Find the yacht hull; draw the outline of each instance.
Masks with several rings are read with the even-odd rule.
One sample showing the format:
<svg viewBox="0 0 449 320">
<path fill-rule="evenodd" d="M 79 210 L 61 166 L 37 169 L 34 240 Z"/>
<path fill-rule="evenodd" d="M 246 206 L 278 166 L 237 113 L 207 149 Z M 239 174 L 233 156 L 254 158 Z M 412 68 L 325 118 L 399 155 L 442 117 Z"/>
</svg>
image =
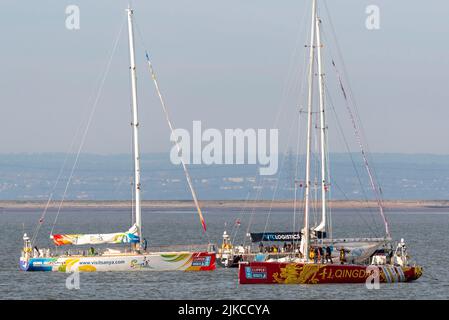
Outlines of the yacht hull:
<svg viewBox="0 0 449 320">
<path fill-rule="evenodd" d="M 240 263 L 239 268 L 239 284 L 307 284 L 352 283 L 366 283 L 368 278 L 376 271 L 372 270 L 378 270 L 379 282 L 383 283 L 404 282 L 415 280 L 419 278 L 422 274 L 422 268 L 418 266 L 405 267 L 386 265 L 379 266 L 371 265 L 354 265 L 301 263 L 261 262 L 252 262 L 248 263 Z"/>
<path fill-rule="evenodd" d="M 19 265 L 20 269 L 24 271 L 48 271 L 71 272 L 91 272 L 102 271 L 104 272 L 117 271 L 208 271 L 215 270 L 215 253 L 207 252 L 157 252 L 155 253 L 121 255 L 89 256 L 70 256 L 31 258 L 27 260 L 21 258 Z"/>
</svg>

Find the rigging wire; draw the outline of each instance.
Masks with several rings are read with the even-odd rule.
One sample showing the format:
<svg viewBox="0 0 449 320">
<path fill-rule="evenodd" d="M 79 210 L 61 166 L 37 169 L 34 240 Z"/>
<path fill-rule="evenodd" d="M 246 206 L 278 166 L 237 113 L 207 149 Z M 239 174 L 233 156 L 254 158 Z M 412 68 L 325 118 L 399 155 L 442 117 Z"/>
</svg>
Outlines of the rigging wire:
<svg viewBox="0 0 449 320">
<path fill-rule="evenodd" d="M 146 53 L 147 63 L 157 92 L 164 112 L 166 117 L 167 122 L 170 128 L 172 135 L 174 134 L 174 127 L 171 120 L 164 100 L 159 87 L 158 82 L 151 63 L 148 53 Z M 206 223 L 203 217 L 202 213 L 193 185 L 191 178 L 186 165 L 183 158 L 181 156 L 181 162 L 188 184 L 199 215 L 204 232 L 207 233 Z M 181 148 L 177 140 L 176 143 L 178 154 L 181 153 Z"/>
<path fill-rule="evenodd" d="M 238 229 L 240 229 L 241 221 L 242 220 L 244 215 L 245 215 L 246 211 L 248 208 L 248 200 L 250 196 L 250 192 L 248 192 L 245 200 L 243 210 L 240 211 L 240 213 L 237 218 L 235 222 L 236 224 L 238 220 L 239 221 L 239 225 L 238 228 L 236 228 L 234 233 L 231 239 L 231 243 L 234 243 L 235 237 L 236 239 Z"/>
<path fill-rule="evenodd" d="M 301 151 L 303 146 L 299 141 L 301 141 L 300 138 L 300 125 L 298 125 L 298 140 L 297 156 L 296 154 L 297 160 L 296 170 L 297 169 L 295 176 L 295 184 L 294 207 L 294 213 L 296 216 L 297 212 L 304 212 L 305 208 L 305 202 L 303 201 L 301 202 L 301 206 L 299 209 L 297 204 L 298 200 L 298 196 L 297 194 L 298 188 L 298 184 L 299 182 L 300 192 L 300 196 L 303 200 L 304 198 L 304 189 L 300 179 L 299 178 L 299 172 L 305 168 L 301 168 L 301 166 L 299 162 Z M 295 246 L 300 240 L 295 238 L 294 242 Z M 300 234 L 302 228 L 296 229 L 296 227 L 295 226 L 294 231 L 299 231 Z M 301 108 L 300 113 L 307 113 L 307 111 L 302 111 L 302 109 Z M 304 215 L 300 215 L 301 218 Z"/>
<path fill-rule="evenodd" d="M 378 205 L 380 210 L 380 213 L 383 219 L 385 226 L 386 237 L 390 237 L 389 226 L 385 215 L 383 210 L 383 206 L 380 193 L 375 181 L 370 167 L 368 161 L 360 135 L 359 128 L 357 125 L 355 118 L 351 110 L 349 104 L 349 100 L 345 107 L 347 108 L 355 133 L 357 141 L 359 145 L 362 155 L 365 167 L 367 171 L 369 178 L 371 186 L 377 198 Z M 344 88 L 339 74 L 337 70 L 342 92 L 345 97 L 345 100 L 347 100 Z"/>
<path fill-rule="evenodd" d="M 46 215 L 57 186 L 61 178 L 68 159 L 71 151 L 75 143 L 77 137 L 81 128 L 81 125 L 79 125 L 72 140 L 68 149 L 65 156 L 62 166 L 61 166 L 55 182 L 49 196 L 43 211 L 35 228 L 35 230 L 32 236 L 31 241 L 32 246 L 36 246 L 36 240 L 40 230 L 45 220 Z"/>
<path fill-rule="evenodd" d="M 295 184 L 294 197 L 294 219 L 296 222 L 296 216 L 298 211 L 304 212 L 305 208 L 305 203 L 303 200 L 302 202 L 300 210 L 297 210 L 298 206 L 297 205 L 297 198 L 298 200 L 297 191 L 298 191 L 297 184 L 300 183 L 299 174 L 300 171 L 305 170 L 305 168 L 301 168 L 300 161 L 300 156 L 303 145 L 301 142 L 301 114 L 303 113 L 307 114 L 307 112 L 300 106 L 298 117 L 298 123 L 297 144 L 295 174 L 294 180 Z M 299 101 L 303 101 L 305 98 L 305 81 L 301 81 L 301 85 L 299 97 Z M 303 61 L 302 66 L 306 66 L 307 56 L 307 50 L 303 50 Z M 302 72 L 301 79 L 305 79 L 305 76 L 307 68 L 303 67 Z M 301 189 L 300 197 L 304 199 L 304 189 L 300 184 Z M 294 223 L 294 231 L 296 231 L 296 227 Z M 295 244 L 300 240 L 294 240 Z M 301 227 L 298 231 L 301 232 Z M 304 217 L 301 214 L 300 217 Z"/>
<path fill-rule="evenodd" d="M 307 50 L 303 50 L 303 64 L 297 68 L 299 68 L 300 72 L 293 72 L 294 79 L 288 79 L 291 85 L 287 86 L 287 90 L 284 90 L 284 93 L 282 97 L 282 101 L 274 124 L 276 126 L 279 120 L 279 116 L 282 108 L 281 108 L 290 92 L 295 87 L 299 87 L 299 91 L 298 100 L 301 101 L 305 91 L 304 86 L 305 82 L 304 81 L 306 70 L 307 70 L 305 62 L 307 58 Z M 306 21 L 305 17 L 307 12 L 305 11 L 302 19 L 303 23 L 298 34 L 296 45 L 295 49 L 290 59 L 290 65 L 293 64 L 292 60 L 297 54 L 301 42 L 305 32 Z M 273 194 L 268 212 L 264 229 L 264 233 L 266 232 L 270 217 L 274 200 L 275 199 L 279 184 L 279 175 Z M 296 207 L 297 199 L 295 199 L 293 205 L 293 211 L 294 227 L 296 224 Z M 288 132 L 287 147 L 290 143 L 292 131 L 293 126 L 291 126 Z M 279 170 L 281 172 L 284 166 L 286 156 L 284 153 Z M 295 70 L 295 68 L 289 68 L 289 73 L 287 79 L 292 77 L 290 70 Z M 264 189 L 264 184 L 266 180 L 264 180 L 261 188 Z M 295 176 L 297 176 L 297 166 L 295 166 L 296 171 Z M 300 117 L 293 117 L 299 121 Z M 298 129 L 298 139 L 300 135 L 300 131 Z M 299 160 L 298 153 L 297 155 L 297 163 Z M 296 179 L 297 178 L 293 177 L 295 184 Z M 294 191 L 296 196 L 297 191 Z M 299 144 L 297 141 L 297 148 Z"/>
<path fill-rule="evenodd" d="M 168 125 L 172 135 L 173 135 L 175 129 L 171 120 L 169 112 L 162 94 L 160 90 L 158 81 L 151 62 L 149 56 L 148 51 L 145 49 L 146 58 L 149 71 L 156 89 L 160 103 L 162 108 Z M 209 236 L 207 232 L 207 228 L 202 212 L 193 184 L 192 180 L 183 157 L 180 157 L 181 163 L 192 197 L 193 198 L 202 227 L 208 241 L 210 242 Z M 144 47 L 147 48 L 144 40 L 143 35 L 135 18 L 135 24 L 139 39 Z M 177 149 L 179 155 L 182 149 L 181 148 L 178 141 L 174 141 Z"/>
<path fill-rule="evenodd" d="M 131 176 L 130 180 L 131 180 L 130 186 L 131 190 L 131 220 L 133 225 L 134 225 L 136 220 L 135 203 L 135 192 L 133 184 L 133 179 Z"/>
<path fill-rule="evenodd" d="M 327 85 L 325 82 L 326 90 L 326 94 L 337 124 L 337 127 L 340 133 L 342 138 L 348 155 L 351 161 L 351 163 L 355 173 L 365 201 L 368 205 L 368 210 L 373 213 L 372 209 L 369 205 L 368 198 L 362 179 L 349 146 L 346 136 L 344 132 L 333 101 L 328 89 Z M 370 216 L 374 225 L 377 225 L 377 221 L 372 214 Z M 357 209 L 357 212 L 362 220 L 368 225 L 368 223 Z M 330 182 L 330 176 L 329 179 Z M 346 199 L 349 200 L 349 198 Z"/>
<path fill-rule="evenodd" d="M 298 69 L 302 70 L 302 75 L 304 76 L 299 77 L 297 72 L 293 73 L 296 77 L 294 83 L 299 83 L 299 85 L 293 87 L 300 87 L 300 92 L 299 97 L 302 97 L 304 93 L 304 80 L 303 82 L 305 71 L 306 73 L 305 63 Z M 276 196 L 279 184 L 279 178 L 276 184 L 270 204 L 263 233 L 265 233 L 269 222 L 272 209 L 273 202 Z M 295 186 L 294 191 L 294 202 L 293 207 L 294 215 L 294 225 L 296 224 L 296 220 L 297 196 L 297 181 L 296 177 L 297 175 L 298 165 L 296 165 L 295 172 L 294 182 Z M 299 36 L 306 31 L 305 30 L 306 21 L 305 16 L 307 11 L 304 11 L 303 19 L 301 19 L 303 22 L 302 27 L 298 33 L 297 44 L 291 59 L 291 61 L 296 54 L 297 50 L 299 46 L 299 41 L 303 38 Z M 284 92 L 282 97 L 281 104 L 278 109 L 278 112 L 274 122 L 275 126 L 279 120 L 280 113 L 285 100 L 289 92 L 292 87 L 288 86 Z M 282 170 L 285 160 L 285 153 L 281 162 L 280 171 Z M 259 190 L 263 189 L 266 181 L 266 179 L 264 179 Z M 291 126 L 290 128 L 288 138 L 288 144 L 291 136 Z M 307 54 L 305 49 L 304 52 L 304 62 L 307 58 Z M 297 151 L 297 159 L 296 163 L 298 164 L 299 158 L 299 154 Z M 289 80 L 291 72 L 289 72 L 287 79 Z M 298 137 L 300 136 L 300 132 L 298 129 Z M 295 69 L 293 68 L 289 68 L 289 71 Z M 290 66 L 292 63 L 290 60 Z M 261 193 L 259 191 L 259 196 Z"/>
<path fill-rule="evenodd" d="M 326 180 L 329 184 L 327 191 L 329 194 L 328 199 L 332 199 L 332 195 L 331 178 L 331 173 L 330 175 L 331 170 L 330 165 L 331 165 L 329 148 L 326 148 L 326 156 L 325 154 L 326 159 L 325 160 L 327 165 Z M 327 203 L 327 208 L 328 212 L 327 214 L 327 218 L 329 222 L 327 226 L 329 234 L 329 238 L 333 239 L 333 235 L 332 214 L 332 208 L 331 203 L 329 200 Z M 326 134 L 325 138 L 326 140 L 326 145 L 329 146 L 329 134 Z M 328 132 L 328 128 L 326 128 L 326 132 Z M 326 110 L 326 114 L 327 116 L 327 112 Z"/>
<path fill-rule="evenodd" d="M 348 154 L 357 179 L 364 197 L 366 203 L 368 204 L 368 198 L 365 189 L 363 185 L 361 176 L 355 162 L 353 155 L 350 150 L 350 147 L 343 130 L 340 119 L 339 120 L 338 114 L 335 108 L 332 98 L 329 93 L 329 91 L 326 87 L 328 101 L 331 108 L 334 114 L 337 125 L 338 130 L 340 131 L 341 137 L 345 145 Z M 357 211 L 360 217 L 368 227 L 372 230 L 369 223 L 359 211 Z M 342 193 L 346 199 L 346 200 L 350 200 L 348 196 L 344 193 L 342 189 L 338 188 Z M 376 220 L 374 220 L 374 216 L 370 215 L 373 220 L 374 224 L 377 224 Z M 334 180 L 332 183 L 338 186 Z M 374 231 L 373 234 L 377 234 Z M 370 212 L 372 210 L 369 208 Z"/>
<path fill-rule="evenodd" d="M 279 186 L 279 184 L 280 180 L 278 175 L 273 193 L 272 199 L 271 199 L 269 208 L 263 233 L 264 234 L 265 234 L 267 229 L 272 210 L 274 200 L 276 196 Z M 287 139 L 287 144 L 288 146 L 291 138 L 291 136 L 292 130 L 294 123 L 294 117 L 291 125 L 289 129 L 289 133 Z M 286 154 L 284 152 L 279 170 L 283 169 L 286 158 Z"/>
<path fill-rule="evenodd" d="M 301 141 L 300 137 L 301 131 L 301 117 L 302 109 L 299 109 L 298 116 L 298 130 L 297 134 L 296 153 L 295 169 L 294 182 L 294 200 L 293 207 L 294 205 L 293 212 L 293 231 L 296 231 L 296 224 L 297 204 L 297 200 L 298 180 L 298 176 L 299 158 Z"/>
<path fill-rule="evenodd" d="M 297 37 L 295 42 L 295 46 L 289 60 L 289 65 L 286 78 L 285 79 L 280 101 L 277 108 L 277 112 L 273 122 L 273 127 L 276 127 L 278 123 L 286 102 L 287 97 L 288 97 L 293 89 L 294 88 L 299 86 L 302 91 L 303 85 L 302 77 L 298 77 L 298 72 L 294 72 L 297 68 L 293 66 L 295 58 L 300 47 L 301 40 L 305 32 L 306 18 L 305 20 L 306 12 L 305 10 L 301 20 L 302 22 L 299 28 L 297 33 Z M 255 196 L 253 209 L 250 216 L 250 219 L 246 233 L 248 234 L 252 223 L 256 208 L 255 206 L 256 202 L 260 199 L 263 190 L 267 181 L 267 178 L 260 178 L 257 187 L 258 188 Z M 302 70 L 305 74 L 305 67 L 298 66 L 299 70 Z M 306 54 L 304 50 L 304 60 L 306 56 Z M 271 201 L 271 206 L 274 199 L 274 196 Z M 267 220 L 269 217 L 267 215 Z M 304 66 L 305 64 L 301 65 Z"/>
<path fill-rule="evenodd" d="M 351 161 L 351 163 L 355 172 L 362 192 L 366 203 L 369 204 L 367 195 L 366 191 L 362 182 L 361 176 L 358 170 L 352 153 L 350 149 L 349 144 L 344 133 L 340 120 L 331 96 L 327 87 L 327 85 L 325 82 L 326 90 L 326 94 L 330 104 L 336 120 L 341 136 L 343 139 L 346 149 Z M 361 212 L 357 211 L 360 217 L 368 226 L 368 223 L 360 213 Z M 370 215 L 372 219 L 373 224 L 376 225 L 378 221 L 374 219 L 373 215 Z M 371 213 L 373 211 L 368 204 L 368 209 Z M 349 198 L 346 199 L 349 200 Z"/>
<path fill-rule="evenodd" d="M 314 166 L 314 172 L 315 170 L 314 177 L 313 189 L 314 195 L 314 200 L 312 203 L 312 207 L 314 224 L 313 228 L 315 228 L 318 224 L 318 217 L 319 213 L 318 206 L 318 181 L 320 161 L 319 157 L 317 155 L 319 151 L 318 150 L 319 145 L 318 142 L 318 137 L 317 130 L 318 132 L 318 127 L 317 123 L 318 123 L 319 114 L 315 112 L 315 125 L 312 127 L 316 130 L 313 130 L 314 152 L 316 153 L 312 153 L 313 162 L 315 163 Z"/>
<path fill-rule="evenodd" d="M 116 38 L 114 42 L 112 50 L 109 58 L 106 65 L 105 70 L 101 78 L 99 87 L 93 103 L 91 111 L 89 115 L 88 121 L 83 133 L 80 144 L 78 148 L 74 163 L 71 169 L 70 174 L 65 187 L 64 192 L 58 207 L 57 213 L 54 220 L 50 233 L 52 235 L 66 196 L 72 178 L 79 159 L 80 154 L 83 147 L 92 121 L 104 86 L 106 78 L 109 72 L 110 67 L 115 53 L 117 48 L 118 44 L 123 28 L 125 22 L 125 18 L 123 20 Z"/>
<path fill-rule="evenodd" d="M 341 78 L 342 79 L 334 62 L 333 66 L 337 72 L 340 84 L 344 97 L 347 102 L 346 106 L 351 115 L 350 115 L 359 144 L 368 174 L 373 191 L 376 196 L 379 208 L 380 214 L 383 220 L 387 237 L 390 237 L 388 222 L 385 215 L 382 200 L 382 193 L 381 188 L 377 185 L 376 181 L 378 181 L 377 175 L 375 168 L 371 168 L 369 165 L 368 159 L 372 160 L 370 154 L 368 143 L 366 142 L 364 129 L 360 118 L 358 109 L 351 86 L 349 84 L 349 79 L 343 57 L 338 40 L 336 36 L 335 31 L 326 1 L 324 1 L 324 4 L 334 40 L 336 45 L 337 51 L 343 70 L 343 74 L 348 85 L 348 91 L 345 91 Z M 354 112 L 351 111 L 349 104 L 351 104 Z M 362 136 L 364 142 L 362 144 Z M 366 148 L 368 152 L 364 152 Z"/>
<path fill-rule="evenodd" d="M 244 245 L 246 244 L 246 240 L 248 237 L 251 226 L 253 221 L 256 208 L 256 202 L 259 197 L 261 193 L 262 188 L 258 187 L 260 188 L 255 189 L 257 190 L 253 201 L 253 205 L 250 216 L 248 221 L 248 225 L 246 231 L 244 241 Z"/>
</svg>

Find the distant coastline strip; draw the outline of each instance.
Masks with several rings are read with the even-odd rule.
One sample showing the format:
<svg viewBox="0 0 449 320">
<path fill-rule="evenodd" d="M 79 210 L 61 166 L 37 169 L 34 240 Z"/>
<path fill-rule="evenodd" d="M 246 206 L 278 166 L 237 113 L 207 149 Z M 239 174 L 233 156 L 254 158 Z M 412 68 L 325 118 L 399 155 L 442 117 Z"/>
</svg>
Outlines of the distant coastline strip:
<svg viewBox="0 0 449 320">
<path fill-rule="evenodd" d="M 449 200 L 384 200 L 384 207 L 388 209 L 441 209 L 449 211 Z M 65 208 L 129 208 L 129 201 L 101 200 L 85 200 L 81 201 L 75 200 L 66 200 L 65 204 Z M 160 209 L 167 208 L 178 208 L 187 209 L 192 208 L 192 200 L 147 200 L 142 202 L 142 208 L 149 208 Z M 15 200 L 0 200 L 0 211 L 7 209 L 39 209 L 45 207 L 47 201 Z M 330 201 L 330 206 L 335 209 L 354 209 L 377 208 L 377 201 L 341 200 Z M 202 207 L 213 208 L 241 208 L 246 200 L 206 200 L 201 202 Z M 286 209 L 293 208 L 293 200 L 287 200 L 272 201 L 268 200 L 261 200 L 250 204 L 256 208 L 267 208 L 271 207 L 279 209 Z M 57 209 L 58 205 L 58 201 L 52 201 L 49 205 L 49 209 Z"/>
</svg>

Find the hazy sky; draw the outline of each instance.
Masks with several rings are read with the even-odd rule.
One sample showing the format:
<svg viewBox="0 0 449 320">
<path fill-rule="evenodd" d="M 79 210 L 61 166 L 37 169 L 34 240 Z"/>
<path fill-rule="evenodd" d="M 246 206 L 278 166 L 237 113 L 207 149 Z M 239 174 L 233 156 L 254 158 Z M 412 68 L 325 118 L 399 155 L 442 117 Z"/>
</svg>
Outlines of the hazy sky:
<svg viewBox="0 0 449 320">
<path fill-rule="evenodd" d="M 286 141 L 298 101 L 299 86 L 294 81 L 302 75 L 304 45 L 308 40 L 303 28 L 309 20 L 310 0 L 267 1 L 261 0 L 192 0 L 134 1 L 136 21 L 152 59 L 176 126 L 191 129 L 193 120 L 201 120 L 206 128 L 280 128 L 281 141 Z M 376 152 L 449 153 L 449 1 L 326 0 L 330 12 L 371 151 Z M 66 152 L 79 125 L 85 125 L 92 106 L 91 101 L 119 30 L 124 21 L 127 1 L 26 1 L 2 0 L 0 14 L 0 152 Z M 83 151 L 103 153 L 129 152 L 131 147 L 130 110 L 127 34 L 125 24 Z M 142 42 L 136 31 L 136 45 L 142 151 L 170 151 L 169 132 L 146 68 Z M 80 30 L 67 30 L 65 8 L 72 3 L 80 7 Z M 378 5 L 380 9 L 380 30 L 368 30 L 365 26 L 367 5 Z M 326 71 L 329 86 L 335 86 L 335 73 L 329 67 Z M 325 35 L 332 35 L 327 16 L 322 14 Z M 334 98 L 342 119 L 347 118 L 340 99 Z M 336 50 L 330 44 L 323 49 L 335 56 Z M 331 140 L 331 150 L 339 151 L 338 141 Z M 330 131 L 334 127 L 329 116 Z M 273 121 L 280 112 L 279 122 Z"/>
</svg>

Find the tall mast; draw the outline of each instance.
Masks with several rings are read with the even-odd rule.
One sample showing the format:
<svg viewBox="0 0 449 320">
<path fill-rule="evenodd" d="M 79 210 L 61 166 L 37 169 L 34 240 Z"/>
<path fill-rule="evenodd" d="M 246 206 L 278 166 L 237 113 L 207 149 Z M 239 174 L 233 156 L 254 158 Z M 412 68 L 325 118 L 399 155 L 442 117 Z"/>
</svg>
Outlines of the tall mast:
<svg viewBox="0 0 449 320">
<path fill-rule="evenodd" d="M 308 121 L 307 136 L 306 159 L 306 171 L 305 194 L 305 201 L 304 224 L 304 245 L 303 250 L 304 256 L 307 260 L 309 257 L 309 244 L 310 232 L 309 228 L 310 186 L 311 186 L 310 179 L 311 141 L 312 119 L 313 84 L 314 50 L 315 27 L 316 11 L 316 0 L 312 0 L 312 16 L 311 31 L 309 51 L 309 59 L 308 82 Z"/>
<path fill-rule="evenodd" d="M 130 58 L 131 91 L 132 99 L 132 123 L 131 123 L 133 130 L 133 146 L 134 168 L 134 182 L 135 204 L 135 224 L 137 227 L 140 240 L 139 246 L 142 241 L 141 208 L 141 199 L 140 190 L 141 186 L 140 177 L 140 154 L 138 134 L 138 128 L 139 124 L 138 119 L 137 96 L 137 83 L 135 57 L 134 48 L 133 25 L 132 21 L 133 11 L 129 6 L 127 10 L 128 16 L 129 46 Z"/>
<path fill-rule="evenodd" d="M 326 231 L 326 165 L 326 127 L 325 118 L 324 95 L 324 75 L 322 65 L 322 61 L 321 50 L 322 46 L 321 39 L 320 24 L 321 22 L 317 14 L 315 12 L 316 34 L 317 60 L 318 64 L 318 72 L 319 94 L 320 118 L 320 129 L 321 161 L 321 186 L 322 216 L 320 224 L 314 229 L 317 231 Z"/>
</svg>

